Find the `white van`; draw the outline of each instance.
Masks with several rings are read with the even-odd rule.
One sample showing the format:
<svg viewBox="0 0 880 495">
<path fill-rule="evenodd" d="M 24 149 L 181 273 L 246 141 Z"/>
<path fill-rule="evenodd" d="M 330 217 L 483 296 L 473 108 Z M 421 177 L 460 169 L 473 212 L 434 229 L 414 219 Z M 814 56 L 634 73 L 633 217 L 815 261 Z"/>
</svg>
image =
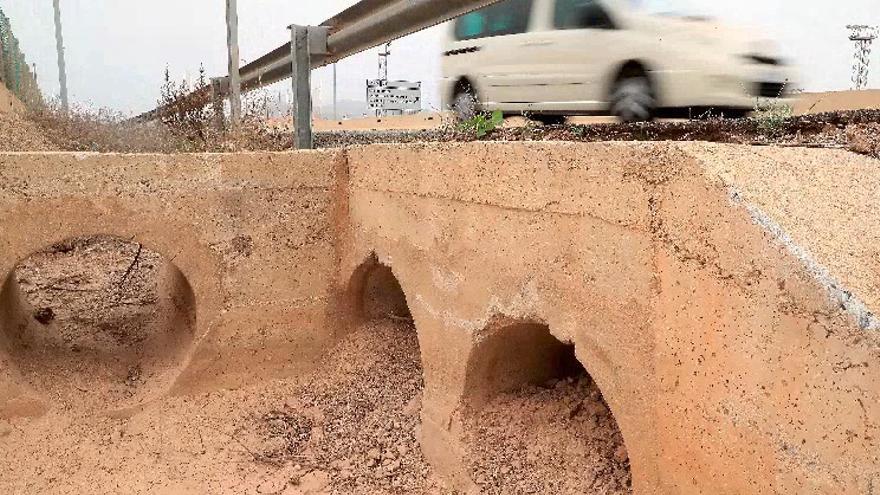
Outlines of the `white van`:
<svg viewBox="0 0 880 495">
<path fill-rule="evenodd" d="M 454 20 L 443 55 L 441 88 L 444 107 L 453 109 L 461 118 L 468 118 L 478 109 L 511 113 L 528 113 L 543 121 L 561 120 L 563 115 L 613 114 L 625 121 L 648 120 L 661 113 L 697 116 L 709 109 L 740 116 L 753 109 L 760 98 L 786 98 L 793 78 L 793 69 L 781 58 L 773 42 L 745 31 L 726 27 L 698 15 L 675 0 L 504 0 Z"/>
</svg>

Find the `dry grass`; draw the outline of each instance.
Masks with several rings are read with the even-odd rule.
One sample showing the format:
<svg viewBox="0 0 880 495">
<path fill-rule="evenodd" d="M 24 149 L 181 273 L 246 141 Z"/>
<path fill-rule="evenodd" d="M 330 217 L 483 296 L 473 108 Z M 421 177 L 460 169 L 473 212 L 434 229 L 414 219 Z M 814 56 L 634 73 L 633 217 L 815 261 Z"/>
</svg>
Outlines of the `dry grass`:
<svg viewBox="0 0 880 495">
<path fill-rule="evenodd" d="M 160 124 L 143 124 L 127 123 L 122 115 L 106 110 L 94 112 L 82 109 L 72 109 L 67 115 L 56 105 L 50 105 L 30 111 L 28 118 L 42 128 L 47 139 L 64 151 L 169 153 L 188 151 L 189 143 L 176 137 Z"/>
<path fill-rule="evenodd" d="M 27 118 L 41 127 L 47 140 L 60 150 L 71 151 L 134 153 L 228 152 L 258 150 L 279 150 L 290 149 L 290 136 L 273 130 L 261 118 L 247 113 L 238 130 L 220 130 L 212 128 L 213 115 L 208 115 L 203 120 L 189 120 L 173 124 L 162 122 L 135 122 L 118 113 L 106 110 L 94 112 L 75 108 L 66 114 L 54 106 L 46 106 L 28 113 Z"/>
<path fill-rule="evenodd" d="M 171 109 L 154 122 L 138 122 L 119 112 L 103 109 L 97 111 L 84 108 L 73 108 L 66 114 L 56 102 L 43 105 L 29 111 L 27 118 L 38 125 L 54 148 L 66 151 L 137 153 L 234 152 L 239 151 L 290 149 L 291 138 L 285 134 L 274 130 L 266 123 L 266 98 L 258 93 L 244 100 L 242 121 L 238 129 L 217 128 L 214 109 L 187 102 L 183 96 L 207 87 L 203 71 L 194 83 L 172 81 L 167 71 L 157 105 Z"/>
</svg>

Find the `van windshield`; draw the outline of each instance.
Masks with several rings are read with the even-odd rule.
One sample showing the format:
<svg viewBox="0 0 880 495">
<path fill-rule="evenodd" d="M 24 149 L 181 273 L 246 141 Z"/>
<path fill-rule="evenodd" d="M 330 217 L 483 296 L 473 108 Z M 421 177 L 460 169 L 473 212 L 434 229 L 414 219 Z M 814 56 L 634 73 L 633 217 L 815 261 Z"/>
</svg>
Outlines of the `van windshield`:
<svg viewBox="0 0 880 495">
<path fill-rule="evenodd" d="M 678 17 L 701 18 L 707 18 L 712 17 L 709 10 L 695 2 L 688 0 L 630 0 L 633 7 L 640 10 L 645 13 L 655 15 L 661 15 Z"/>
</svg>

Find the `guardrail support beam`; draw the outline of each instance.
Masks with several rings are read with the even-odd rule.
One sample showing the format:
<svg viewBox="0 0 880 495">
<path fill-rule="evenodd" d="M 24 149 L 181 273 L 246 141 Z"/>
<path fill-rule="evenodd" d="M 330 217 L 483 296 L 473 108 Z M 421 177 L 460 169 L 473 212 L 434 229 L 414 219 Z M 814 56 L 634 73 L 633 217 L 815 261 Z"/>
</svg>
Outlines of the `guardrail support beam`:
<svg viewBox="0 0 880 495">
<path fill-rule="evenodd" d="M 292 77 L 293 111 L 293 143 L 294 149 L 313 149 L 314 145 L 313 138 L 312 121 L 311 76 L 311 68 L 310 27 L 306 26 L 293 25 L 289 27 L 291 33 Z"/>
</svg>

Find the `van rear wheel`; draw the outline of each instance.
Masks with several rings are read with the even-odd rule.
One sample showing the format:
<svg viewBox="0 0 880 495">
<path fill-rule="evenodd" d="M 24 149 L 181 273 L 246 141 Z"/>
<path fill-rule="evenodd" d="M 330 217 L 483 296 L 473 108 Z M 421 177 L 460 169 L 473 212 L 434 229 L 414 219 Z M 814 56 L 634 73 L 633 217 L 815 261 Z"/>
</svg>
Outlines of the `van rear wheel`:
<svg viewBox="0 0 880 495">
<path fill-rule="evenodd" d="M 636 76 L 625 76 L 619 79 L 615 85 L 612 95 L 612 114 L 624 122 L 630 122 L 649 121 L 653 119 L 656 113 L 656 100 L 649 79 L 642 75 Z"/>
</svg>

